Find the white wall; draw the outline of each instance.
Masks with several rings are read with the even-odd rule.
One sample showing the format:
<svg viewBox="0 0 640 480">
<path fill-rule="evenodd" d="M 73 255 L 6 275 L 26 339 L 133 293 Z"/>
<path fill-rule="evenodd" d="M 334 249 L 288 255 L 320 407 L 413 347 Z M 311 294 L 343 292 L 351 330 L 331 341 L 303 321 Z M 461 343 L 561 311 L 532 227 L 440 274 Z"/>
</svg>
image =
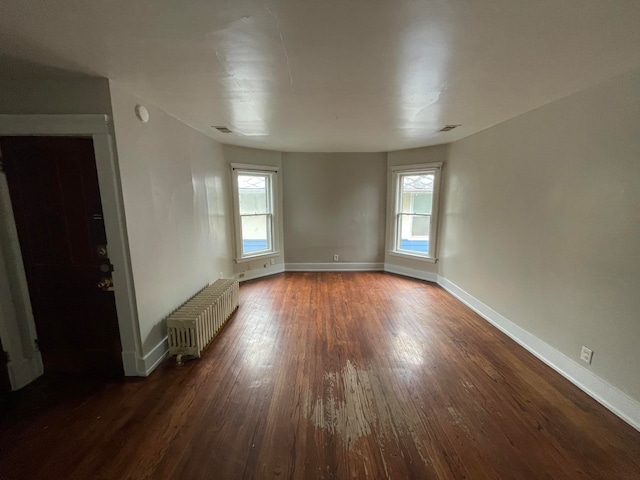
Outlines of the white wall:
<svg viewBox="0 0 640 480">
<path fill-rule="evenodd" d="M 198 290 L 221 275 L 228 277 L 232 275 L 232 238 L 228 170 L 220 144 L 121 88 L 117 83 L 110 82 L 113 114 L 125 212 L 143 355 L 150 356 L 163 350 L 166 333 L 164 318 Z M 137 103 L 145 104 L 150 113 L 150 121 L 145 125 L 137 120 L 134 109 Z"/>
<path fill-rule="evenodd" d="M 5 76 L 0 74 L 0 114 L 111 114 L 111 109 L 108 80 L 104 78 L 77 76 L 41 77 L 21 77 Z"/>
<path fill-rule="evenodd" d="M 389 152 L 387 156 L 387 195 L 386 206 L 388 213 L 394 210 L 392 195 L 392 180 L 391 167 L 401 165 L 411 165 L 416 164 L 446 162 L 448 153 L 448 145 L 438 145 L 436 146 Z M 397 273 L 401 273 L 432 281 L 437 280 L 438 263 L 432 263 L 422 260 L 391 255 L 386 248 L 384 260 L 386 270 Z M 392 224 L 387 216 L 386 229 L 386 237 L 388 245 L 392 245 Z M 442 172 L 443 178 L 446 174 L 446 164 Z M 439 248 L 435 255 L 438 258 Z"/>
<path fill-rule="evenodd" d="M 332 263 L 334 254 L 339 254 L 339 262 L 354 263 L 382 263 L 384 258 L 384 237 L 386 190 L 386 155 L 382 153 L 283 153 L 284 184 L 284 228 L 287 264 Z"/>
<path fill-rule="evenodd" d="M 581 346 L 586 345 L 595 351 L 592 365 L 580 364 L 633 399 L 640 401 L 640 293 L 640 105 L 640 70 L 635 70 L 600 85 L 535 110 L 452 144 L 443 185 L 445 205 L 442 226 L 440 275 L 486 305 L 573 360 L 578 361 Z"/>
</svg>

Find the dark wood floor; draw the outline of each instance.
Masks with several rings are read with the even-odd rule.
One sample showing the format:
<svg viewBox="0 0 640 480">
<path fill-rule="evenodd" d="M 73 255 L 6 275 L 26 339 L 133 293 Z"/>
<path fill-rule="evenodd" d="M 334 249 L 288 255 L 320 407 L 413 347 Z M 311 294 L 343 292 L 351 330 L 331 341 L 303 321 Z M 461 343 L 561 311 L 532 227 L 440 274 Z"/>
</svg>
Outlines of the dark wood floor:
<svg viewBox="0 0 640 480">
<path fill-rule="evenodd" d="M 22 391 L 2 410 L 0 435 L 0 479 L 248 479 L 252 478 L 365 479 L 572 479 L 577 478 L 640 479 L 640 434 L 504 336 L 436 285 L 380 273 L 289 273 L 242 284 L 240 309 L 202 359 L 177 368 L 168 360 L 147 379 L 105 384 L 62 381 L 41 382 Z"/>
</svg>

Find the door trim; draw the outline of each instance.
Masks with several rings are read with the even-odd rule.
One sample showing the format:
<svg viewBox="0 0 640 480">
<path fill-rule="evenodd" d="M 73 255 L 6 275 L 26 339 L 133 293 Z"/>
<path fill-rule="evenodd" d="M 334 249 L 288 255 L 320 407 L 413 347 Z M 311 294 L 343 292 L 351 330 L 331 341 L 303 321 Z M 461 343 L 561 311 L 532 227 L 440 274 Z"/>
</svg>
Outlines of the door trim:
<svg viewBox="0 0 640 480">
<path fill-rule="evenodd" d="M 21 254 L 19 241 L 13 214 L 6 178 L 5 174 L 0 174 L 0 336 L 8 358 L 6 366 L 12 390 L 21 388 L 43 374 L 43 365 L 41 356 L 35 344 L 36 332 L 27 285 L 26 276 Z"/>
<path fill-rule="evenodd" d="M 92 136 L 95 158 L 111 262 L 114 266 L 113 276 L 116 305 L 122 348 L 123 369 L 126 376 L 138 376 L 147 373 L 138 371 L 137 359 L 143 358 L 137 309 L 120 179 L 120 174 L 116 155 L 112 122 L 109 116 L 101 114 L 72 115 L 0 115 L 0 136 Z M 28 299 L 28 290 L 18 242 L 17 249 L 14 241 L 9 244 L 0 245 L 0 250 L 7 262 L 17 258 L 21 272 L 15 280 L 16 287 L 11 292 L 14 305 L 22 299 Z M 17 313 L 7 321 L 15 324 L 21 334 L 21 341 L 12 344 L 35 345 L 35 327 L 32 314 L 30 318 Z M 11 206 L 1 201 L 0 210 L 0 227 L 4 231 L 15 229 Z M 12 358 L 30 358 L 34 355 L 23 348 L 21 352 L 9 352 Z M 12 380 L 12 386 L 14 390 L 22 387 L 19 382 L 14 385 Z M 24 328 L 25 321 L 31 325 L 28 330 Z M 30 314 L 30 300 L 27 308 Z"/>
</svg>

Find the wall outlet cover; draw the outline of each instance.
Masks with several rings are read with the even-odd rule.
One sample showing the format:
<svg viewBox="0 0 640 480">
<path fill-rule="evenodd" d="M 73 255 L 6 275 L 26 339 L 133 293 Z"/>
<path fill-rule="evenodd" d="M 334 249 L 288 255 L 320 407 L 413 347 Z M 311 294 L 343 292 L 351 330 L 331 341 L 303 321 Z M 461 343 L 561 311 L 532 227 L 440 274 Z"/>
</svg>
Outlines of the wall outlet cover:
<svg viewBox="0 0 640 480">
<path fill-rule="evenodd" d="M 593 355 L 593 351 L 585 346 L 582 346 L 580 357 L 580 359 L 586 363 L 591 364 Z"/>
</svg>

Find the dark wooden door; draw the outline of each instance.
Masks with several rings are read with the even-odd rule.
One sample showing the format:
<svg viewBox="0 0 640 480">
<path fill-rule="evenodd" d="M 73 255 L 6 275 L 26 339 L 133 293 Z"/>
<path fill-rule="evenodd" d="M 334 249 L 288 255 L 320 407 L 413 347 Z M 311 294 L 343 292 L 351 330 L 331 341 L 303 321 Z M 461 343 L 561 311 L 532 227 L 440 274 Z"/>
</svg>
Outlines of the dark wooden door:
<svg viewBox="0 0 640 480">
<path fill-rule="evenodd" d="M 67 372 L 119 376 L 123 374 L 121 355 L 121 348 L 114 294 L 103 281 L 110 278 L 110 269 L 92 139 L 75 137 L 1 137 L 0 145 L 21 248 L 40 347 L 46 372 Z"/>
</svg>

